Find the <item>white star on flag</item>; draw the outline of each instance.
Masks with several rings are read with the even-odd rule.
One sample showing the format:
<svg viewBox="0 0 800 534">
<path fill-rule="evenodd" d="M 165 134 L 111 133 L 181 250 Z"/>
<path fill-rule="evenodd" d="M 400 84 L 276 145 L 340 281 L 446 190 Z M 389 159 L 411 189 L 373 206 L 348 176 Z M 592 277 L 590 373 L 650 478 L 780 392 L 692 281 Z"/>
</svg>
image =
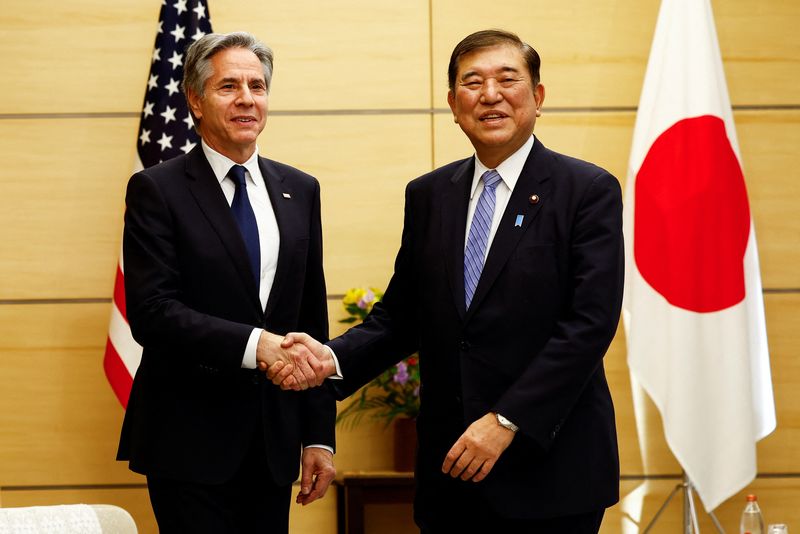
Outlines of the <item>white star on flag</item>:
<svg viewBox="0 0 800 534">
<path fill-rule="evenodd" d="M 165 111 L 159 114 L 165 119 L 165 124 L 167 124 L 171 121 L 177 120 L 175 118 L 175 114 L 177 110 L 178 109 L 168 106 L 167 106 Z"/>
<path fill-rule="evenodd" d="M 151 74 L 147 84 L 148 88 L 148 89 L 152 89 L 156 87 L 157 87 L 157 85 L 158 75 L 154 74 Z"/>
<path fill-rule="evenodd" d="M 183 121 L 187 126 L 187 128 L 191 129 L 194 127 L 194 123 L 191 114 L 187 114 Z"/>
<path fill-rule="evenodd" d="M 196 143 L 191 142 L 187 139 L 185 143 L 181 148 L 181 150 L 185 153 L 187 153 L 193 149 L 196 145 Z"/>
<path fill-rule="evenodd" d="M 177 52 L 173 52 L 173 53 L 172 57 L 167 61 L 172 64 L 172 69 L 176 69 L 183 64 L 182 61 L 182 54 L 178 54 Z"/>
<path fill-rule="evenodd" d="M 161 59 L 160 56 L 160 48 L 155 48 L 153 52 L 152 58 L 151 62 L 159 61 Z"/>
<path fill-rule="evenodd" d="M 185 28 L 185 27 L 178 25 L 177 24 L 174 30 L 169 33 L 174 36 L 176 43 L 177 44 L 180 40 L 185 38 L 184 34 Z"/>
<path fill-rule="evenodd" d="M 139 138 L 142 145 L 146 144 L 146 143 L 150 142 L 150 131 L 142 128 L 142 132 Z"/>
<path fill-rule="evenodd" d="M 179 84 L 180 86 L 180 84 L 179 80 L 173 79 L 171 79 L 170 82 L 165 87 L 169 93 L 171 97 L 174 93 L 178 93 L 180 90 Z"/>
<path fill-rule="evenodd" d="M 173 136 L 167 136 L 166 133 L 162 133 L 161 139 L 160 139 L 156 142 L 161 146 L 161 150 L 163 151 L 167 148 L 172 148 L 172 144 L 171 142 L 173 138 Z"/>
<path fill-rule="evenodd" d="M 185 0 L 177 0 L 174 6 L 177 11 L 179 15 L 186 11 L 187 11 L 187 1 Z"/>
<path fill-rule="evenodd" d="M 149 117 L 149 116 L 153 115 L 153 111 L 154 103 L 148 102 L 146 101 L 144 106 L 143 113 L 145 118 Z"/>
<path fill-rule="evenodd" d="M 195 33 L 192 37 L 192 39 L 196 41 L 198 39 L 204 36 L 205 34 L 205 32 L 203 32 L 198 28 Z"/>
<path fill-rule="evenodd" d="M 205 17 L 205 6 L 201 5 L 196 6 L 193 10 L 197 15 L 198 19 L 201 19 Z"/>
</svg>

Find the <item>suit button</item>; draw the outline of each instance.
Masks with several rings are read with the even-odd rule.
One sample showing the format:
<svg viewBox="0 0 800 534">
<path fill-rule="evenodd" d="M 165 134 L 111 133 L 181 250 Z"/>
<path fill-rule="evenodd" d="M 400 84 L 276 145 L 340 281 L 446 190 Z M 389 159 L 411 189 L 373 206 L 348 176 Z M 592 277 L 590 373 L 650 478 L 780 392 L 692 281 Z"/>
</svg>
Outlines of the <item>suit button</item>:
<svg viewBox="0 0 800 534">
<path fill-rule="evenodd" d="M 260 381 L 260 374 L 257 372 L 255 372 L 252 376 L 252 383 L 257 385 Z"/>
<path fill-rule="evenodd" d="M 470 349 L 470 345 L 469 342 L 465 341 L 462 340 L 460 343 L 460 349 L 464 351 L 468 351 Z"/>
<path fill-rule="evenodd" d="M 556 435 L 556 433 L 554 430 L 550 435 L 551 439 L 555 439 Z"/>
<path fill-rule="evenodd" d="M 457 396 L 459 395 L 455 396 L 455 401 L 459 404 L 463 403 L 462 402 L 462 400 L 461 396 Z"/>
</svg>

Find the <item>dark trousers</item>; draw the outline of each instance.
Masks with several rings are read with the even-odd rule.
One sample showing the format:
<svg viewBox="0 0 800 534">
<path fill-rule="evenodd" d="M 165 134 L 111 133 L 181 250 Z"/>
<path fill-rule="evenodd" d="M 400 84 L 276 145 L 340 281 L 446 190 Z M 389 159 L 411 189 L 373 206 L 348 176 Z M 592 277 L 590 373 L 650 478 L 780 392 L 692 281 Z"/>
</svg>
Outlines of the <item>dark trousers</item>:
<svg viewBox="0 0 800 534">
<path fill-rule="evenodd" d="M 604 509 L 596 512 L 592 512 L 570 516 L 539 519 L 514 519 L 495 517 L 489 517 L 490 514 L 475 514 L 479 517 L 450 518 L 451 522 L 447 524 L 447 518 L 443 517 L 437 519 L 433 525 L 421 525 L 421 534 L 450 534 L 454 533 L 465 534 L 597 534 L 600 528 L 604 514 Z M 464 513 L 470 515 L 473 511 L 464 509 Z"/>
<path fill-rule="evenodd" d="M 430 469 L 422 473 L 418 473 L 414 512 L 415 521 L 423 534 L 597 534 L 601 525 L 605 509 L 571 515 L 543 518 L 517 517 L 507 517 L 497 512 L 487 501 L 478 483 L 460 481 Z M 519 510 L 520 516 L 524 516 L 527 510 Z"/>
<path fill-rule="evenodd" d="M 221 484 L 211 485 L 147 476 L 150 499 L 161 534 L 288 534 L 289 509 L 292 485 L 278 486 L 274 483 L 267 467 L 262 439 L 257 437 L 239 469 L 232 479 Z"/>
</svg>

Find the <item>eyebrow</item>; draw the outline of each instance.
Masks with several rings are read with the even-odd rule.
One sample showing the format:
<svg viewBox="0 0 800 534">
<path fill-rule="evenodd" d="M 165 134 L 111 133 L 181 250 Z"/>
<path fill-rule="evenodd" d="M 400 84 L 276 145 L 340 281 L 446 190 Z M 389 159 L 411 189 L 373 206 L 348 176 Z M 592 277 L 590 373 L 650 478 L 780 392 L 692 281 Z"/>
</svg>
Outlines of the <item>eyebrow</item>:
<svg viewBox="0 0 800 534">
<path fill-rule="evenodd" d="M 521 72 L 517 68 L 510 66 L 504 66 L 499 69 L 501 73 L 513 73 L 518 74 Z M 473 70 L 463 73 L 460 79 L 464 80 L 472 76 L 479 76 L 479 72 Z"/>
<path fill-rule="evenodd" d="M 232 83 L 237 84 L 240 82 L 240 78 L 234 77 L 227 77 L 218 81 L 216 85 L 223 85 L 228 83 Z M 250 84 L 256 81 L 265 85 L 266 85 L 266 81 L 262 78 L 258 77 L 253 77 L 255 78 L 248 79 L 246 83 Z"/>
</svg>

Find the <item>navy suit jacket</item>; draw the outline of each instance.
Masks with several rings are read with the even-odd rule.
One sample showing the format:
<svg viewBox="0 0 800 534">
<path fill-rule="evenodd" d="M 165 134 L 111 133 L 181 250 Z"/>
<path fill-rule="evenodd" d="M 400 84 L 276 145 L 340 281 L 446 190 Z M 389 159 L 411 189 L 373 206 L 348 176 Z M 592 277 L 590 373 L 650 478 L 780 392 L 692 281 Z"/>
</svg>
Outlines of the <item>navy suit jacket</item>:
<svg viewBox="0 0 800 534">
<path fill-rule="evenodd" d="M 491 411 L 501 413 L 521 428 L 488 477 L 478 484 L 488 503 L 502 516 L 526 518 L 569 515 L 602 509 L 618 501 L 619 466 L 613 406 L 604 371 L 603 357 L 616 331 L 622 299 L 624 266 L 620 187 L 616 178 L 597 166 L 550 151 L 536 140 L 499 224 L 470 308 L 465 310 L 463 268 L 466 221 L 474 164 L 473 157 L 452 163 L 410 182 L 406 191 L 404 230 L 394 273 L 383 299 L 364 323 L 330 342 L 341 364 L 344 381 L 329 382 L 338 397 L 345 397 L 406 355 L 419 350 L 421 370 L 421 412 L 418 419 L 417 513 L 435 512 L 443 487 L 440 469 L 447 451 L 472 422 Z"/>
<path fill-rule="evenodd" d="M 323 275 L 319 185 L 314 178 L 298 170 L 264 158 L 258 159 L 281 234 L 276 275 L 266 308 L 262 308 L 243 239 L 215 175 L 199 145 L 189 153 L 134 174 L 128 185 L 123 246 L 127 315 L 134 338 L 145 348 L 135 377 L 122 430 L 118 459 L 128 461 L 133 471 L 174 479 L 213 484 L 228 480 L 237 470 L 257 431 L 264 434 L 266 460 L 276 483 L 286 485 L 298 477 L 300 444 L 334 444 L 335 400 L 322 387 L 304 392 L 283 392 L 257 371 L 241 369 L 242 354 L 254 326 L 279 334 L 302 330 L 326 340 L 328 332 L 325 280 Z"/>
</svg>

